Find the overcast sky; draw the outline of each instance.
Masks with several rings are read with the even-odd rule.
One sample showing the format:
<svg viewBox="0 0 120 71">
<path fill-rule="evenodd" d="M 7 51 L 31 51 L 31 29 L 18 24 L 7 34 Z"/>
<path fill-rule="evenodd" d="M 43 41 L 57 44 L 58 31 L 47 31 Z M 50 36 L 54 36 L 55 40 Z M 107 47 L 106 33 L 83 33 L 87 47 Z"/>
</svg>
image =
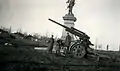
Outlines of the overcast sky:
<svg viewBox="0 0 120 71">
<path fill-rule="evenodd" d="M 49 21 L 48 22 L 48 18 L 51 18 L 61 23 L 63 23 L 63 19 L 62 18 L 67 12 L 66 8 L 67 8 L 66 0 L 0 0 L 0 26 L 10 27 L 11 26 L 13 31 L 17 30 L 18 29 L 22 29 L 24 33 L 25 32 L 34 33 L 34 32 L 44 34 L 48 33 L 49 34 L 53 34 L 60 37 L 62 32 L 62 30 L 63 28 Z M 75 28 L 76 28 L 88 34 L 91 38 L 92 43 L 95 43 L 96 39 L 98 39 L 98 43 L 103 45 L 103 47 L 106 47 L 107 44 L 109 44 L 111 50 L 118 50 L 118 47 L 120 43 L 120 4 L 120 0 L 76 0 L 76 3 L 73 9 L 73 12 L 77 20 L 75 23 Z"/>
</svg>

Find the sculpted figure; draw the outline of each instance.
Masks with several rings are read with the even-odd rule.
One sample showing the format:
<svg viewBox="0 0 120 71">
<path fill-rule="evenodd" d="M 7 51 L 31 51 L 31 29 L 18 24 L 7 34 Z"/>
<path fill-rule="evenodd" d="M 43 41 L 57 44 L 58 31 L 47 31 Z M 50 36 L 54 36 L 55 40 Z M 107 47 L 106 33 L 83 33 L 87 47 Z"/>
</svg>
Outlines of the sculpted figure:
<svg viewBox="0 0 120 71">
<path fill-rule="evenodd" d="M 75 0 L 69 0 L 65 3 L 69 3 L 68 4 L 67 8 L 69 9 L 69 13 L 67 14 L 73 14 L 72 11 L 73 7 L 75 3 Z"/>
</svg>

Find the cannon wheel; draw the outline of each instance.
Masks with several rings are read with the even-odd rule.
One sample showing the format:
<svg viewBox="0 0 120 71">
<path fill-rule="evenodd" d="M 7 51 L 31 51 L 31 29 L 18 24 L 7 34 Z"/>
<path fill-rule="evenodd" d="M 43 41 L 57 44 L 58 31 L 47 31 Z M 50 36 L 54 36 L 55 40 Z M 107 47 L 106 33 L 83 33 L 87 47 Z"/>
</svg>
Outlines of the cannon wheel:
<svg viewBox="0 0 120 71">
<path fill-rule="evenodd" d="M 81 58 L 85 57 L 86 53 L 85 47 L 79 44 L 73 44 L 70 49 L 71 53 L 72 51 L 73 56 L 77 58 Z"/>
</svg>

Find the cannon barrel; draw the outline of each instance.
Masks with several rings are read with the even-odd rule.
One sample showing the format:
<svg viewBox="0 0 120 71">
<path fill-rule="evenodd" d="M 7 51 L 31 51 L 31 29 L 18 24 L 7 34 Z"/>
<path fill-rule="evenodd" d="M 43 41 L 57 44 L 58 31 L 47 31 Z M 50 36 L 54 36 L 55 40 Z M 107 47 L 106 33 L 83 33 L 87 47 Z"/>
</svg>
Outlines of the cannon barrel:
<svg viewBox="0 0 120 71">
<path fill-rule="evenodd" d="M 71 29 L 70 28 L 57 22 L 51 19 L 47 19 L 63 27 L 67 29 Z"/>
<path fill-rule="evenodd" d="M 73 27 L 71 27 L 71 29 L 79 33 L 85 37 L 88 38 L 90 38 L 88 35 L 81 31 Z"/>
<path fill-rule="evenodd" d="M 70 28 L 82 34 L 83 35 L 85 35 L 85 33 L 73 27 Z"/>
<path fill-rule="evenodd" d="M 65 27 L 65 30 L 76 36 L 84 38 L 87 38 L 88 40 L 89 36 L 84 33 L 85 32 L 79 31 L 79 30 L 72 27 L 70 28 L 55 21 L 51 19 L 47 19 L 63 27 L 64 29 Z"/>
</svg>

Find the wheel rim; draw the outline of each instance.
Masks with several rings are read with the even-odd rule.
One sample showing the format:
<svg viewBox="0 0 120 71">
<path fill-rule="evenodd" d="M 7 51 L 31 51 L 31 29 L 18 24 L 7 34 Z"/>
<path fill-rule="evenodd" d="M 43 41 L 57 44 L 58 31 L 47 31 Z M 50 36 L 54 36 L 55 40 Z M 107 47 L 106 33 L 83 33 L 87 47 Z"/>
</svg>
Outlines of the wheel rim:
<svg viewBox="0 0 120 71">
<path fill-rule="evenodd" d="M 86 54 L 85 47 L 84 47 L 79 44 L 75 45 L 73 48 L 73 52 L 72 50 L 74 57 L 80 58 L 83 58 L 85 55 Z"/>
</svg>

